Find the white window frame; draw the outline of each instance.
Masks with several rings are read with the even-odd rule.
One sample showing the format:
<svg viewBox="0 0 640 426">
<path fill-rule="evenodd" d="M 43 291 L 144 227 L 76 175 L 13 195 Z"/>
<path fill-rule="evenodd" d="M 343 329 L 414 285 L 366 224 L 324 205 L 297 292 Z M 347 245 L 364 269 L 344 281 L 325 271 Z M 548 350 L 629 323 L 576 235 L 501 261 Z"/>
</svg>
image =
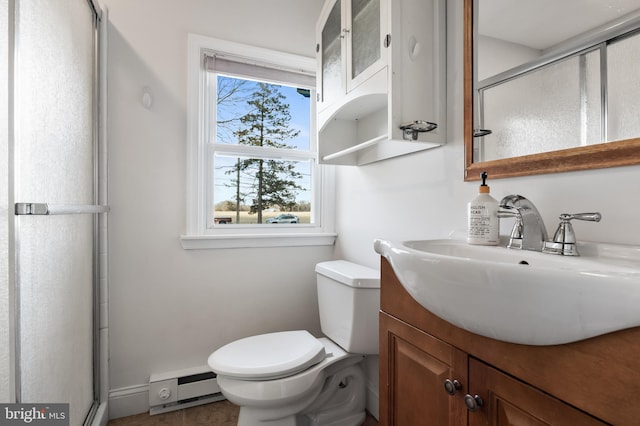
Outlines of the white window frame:
<svg viewBox="0 0 640 426">
<path fill-rule="evenodd" d="M 233 57 L 249 60 L 279 68 L 315 73 L 317 64 L 314 59 L 233 42 L 192 34 L 188 34 L 187 169 L 187 186 L 186 190 L 187 202 L 187 221 L 186 234 L 181 236 L 181 242 L 184 249 L 267 247 L 331 245 L 335 243 L 335 202 L 334 198 L 335 180 L 333 166 L 319 164 L 317 158 L 317 143 L 315 123 L 315 102 L 311 101 L 312 117 L 310 121 L 311 145 L 309 149 L 316 152 L 316 158 L 313 165 L 315 174 L 312 180 L 315 208 L 314 224 L 304 226 L 289 227 L 260 225 L 255 226 L 243 225 L 230 226 L 224 225 L 211 227 L 207 227 L 207 203 L 211 202 L 211 173 L 207 157 L 210 153 L 206 138 L 207 131 L 206 116 L 207 109 L 205 96 L 206 84 L 206 72 L 203 57 L 206 52 L 215 52 Z"/>
</svg>

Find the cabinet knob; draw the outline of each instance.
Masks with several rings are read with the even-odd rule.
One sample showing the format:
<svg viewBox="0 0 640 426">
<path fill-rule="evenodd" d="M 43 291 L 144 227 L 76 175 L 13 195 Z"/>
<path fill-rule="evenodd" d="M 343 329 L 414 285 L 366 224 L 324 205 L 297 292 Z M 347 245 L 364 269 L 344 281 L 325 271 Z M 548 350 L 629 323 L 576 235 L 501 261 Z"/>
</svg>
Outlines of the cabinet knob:
<svg viewBox="0 0 640 426">
<path fill-rule="evenodd" d="M 465 397 L 465 404 L 469 411 L 473 412 L 478 410 L 479 408 L 483 406 L 484 402 L 480 396 L 478 395 L 470 396 L 472 395 L 468 394 Z"/>
<path fill-rule="evenodd" d="M 449 395 L 455 395 L 457 391 L 461 389 L 461 383 L 457 380 L 446 379 L 444 382 L 444 387 L 446 391 Z"/>
</svg>

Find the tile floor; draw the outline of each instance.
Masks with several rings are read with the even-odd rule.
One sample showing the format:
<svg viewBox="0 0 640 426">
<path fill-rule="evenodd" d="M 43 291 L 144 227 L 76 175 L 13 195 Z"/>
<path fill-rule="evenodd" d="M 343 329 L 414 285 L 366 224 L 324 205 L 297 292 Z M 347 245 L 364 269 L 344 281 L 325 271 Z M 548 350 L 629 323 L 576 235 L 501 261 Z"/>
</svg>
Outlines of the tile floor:
<svg viewBox="0 0 640 426">
<path fill-rule="evenodd" d="M 111 420 L 108 422 L 108 426 L 236 426 L 239 408 L 228 401 L 222 401 L 167 413 L 151 416 L 147 413 Z M 377 426 L 378 424 L 374 417 L 369 415 L 362 426 Z"/>
</svg>

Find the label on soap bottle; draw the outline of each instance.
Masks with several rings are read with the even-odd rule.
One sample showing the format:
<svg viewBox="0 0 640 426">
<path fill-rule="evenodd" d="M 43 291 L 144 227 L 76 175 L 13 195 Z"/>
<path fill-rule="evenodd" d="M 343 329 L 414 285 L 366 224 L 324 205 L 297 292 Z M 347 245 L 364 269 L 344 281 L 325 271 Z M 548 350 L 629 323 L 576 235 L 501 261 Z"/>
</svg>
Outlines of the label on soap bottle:
<svg viewBox="0 0 640 426">
<path fill-rule="evenodd" d="M 468 204 L 468 236 L 467 240 L 469 244 L 486 245 L 497 245 L 499 242 L 499 220 L 497 215 L 498 209 L 498 203 L 494 198 L 487 194 L 481 194 Z"/>
</svg>

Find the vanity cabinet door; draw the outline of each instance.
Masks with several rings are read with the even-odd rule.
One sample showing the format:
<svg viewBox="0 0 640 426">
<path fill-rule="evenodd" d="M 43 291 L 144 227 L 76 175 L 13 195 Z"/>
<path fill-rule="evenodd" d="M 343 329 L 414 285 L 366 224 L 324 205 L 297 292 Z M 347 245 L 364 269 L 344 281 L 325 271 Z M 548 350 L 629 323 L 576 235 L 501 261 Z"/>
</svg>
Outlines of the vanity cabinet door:
<svg viewBox="0 0 640 426">
<path fill-rule="evenodd" d="M 466 392 L 466 354 L 443 342 L 385 313 L 380 313 L 380 425 L 400 426 L 428 424 L 442 426 L 467 425 L 467 410 L 464 404 L 464 396 Z M 457 381 L 461 387 L 452 395 L 447 392 L 445 385 L 446 380 Z"/>
<path fill-rule="evenodd" d="M 522 425 L 532 426 L 555 425 L 602 425 L 606 424 L 565 403 L 507 375 L 492 367 L 470 356 L 469 363 L 469 395 L 478 395 L 483 401 L 483 405 L 475 411 L 469 413 L 469 426 L 499 426 Z"/>
</svg>

